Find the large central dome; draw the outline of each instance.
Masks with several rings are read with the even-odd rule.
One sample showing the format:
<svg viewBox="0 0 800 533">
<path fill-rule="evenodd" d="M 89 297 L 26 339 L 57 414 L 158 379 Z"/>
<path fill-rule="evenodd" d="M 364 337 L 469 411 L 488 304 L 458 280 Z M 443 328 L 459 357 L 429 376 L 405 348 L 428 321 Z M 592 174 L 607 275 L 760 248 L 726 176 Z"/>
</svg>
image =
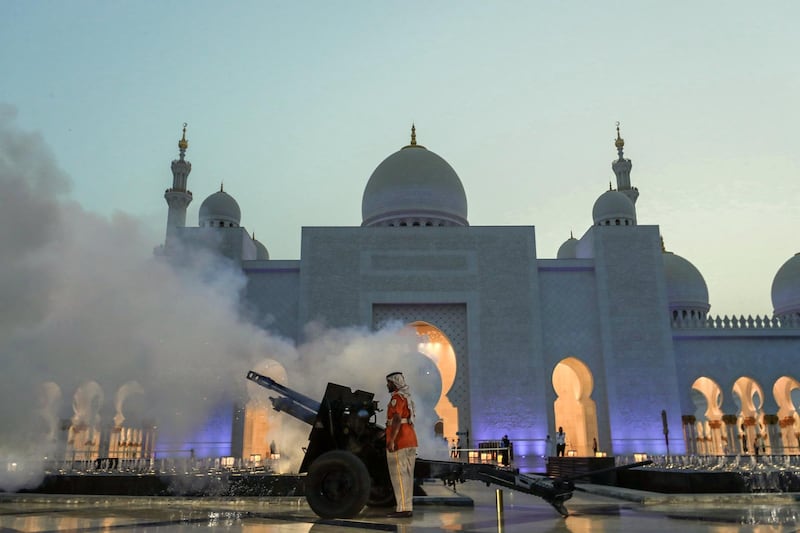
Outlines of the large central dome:
<svg viewBox="0 0 800 533">
<path fill-rule="evenodd" d="M 410 144 L 386 158 L 373 172 L 365 189 L 362 200 L 362 226 L 468 226 L 466 194 L 460 179 L 451 166 L 441 157 L 416 143 L 415 131 L 412 127 L 412 140 Z"/>
</svg>

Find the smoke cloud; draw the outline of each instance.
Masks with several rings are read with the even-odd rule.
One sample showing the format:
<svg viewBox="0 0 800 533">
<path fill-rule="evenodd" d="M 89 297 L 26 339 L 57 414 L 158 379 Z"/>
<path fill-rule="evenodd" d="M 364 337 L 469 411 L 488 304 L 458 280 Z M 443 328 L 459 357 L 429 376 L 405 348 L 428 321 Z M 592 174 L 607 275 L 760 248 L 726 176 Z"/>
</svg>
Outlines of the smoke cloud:
<svg viewBox="0 0 800 533">
<path fill-rule="evenodd" d="M 13 490 L 37 484 L 41 477 L 31 476 L 31 464 L 57 454 L 55 438 L 83 401 L 102 404 L 99 413 L 109 419 L 119 415 L 121 402 L 132 401 L 138 414 L 177 434 L 199 425 L 221 405 L 245 404 L 247 398 L 246 371 L 270 359 L 286 368 L 288 386 L 319 399 L 328 380 L 377 393 L 380 400 L 385 374 L 396 369 L 411 372 L 418 357 L 414 335 L 398 333 L 399 327 L 376 333 L 358 329 L 334 331 L 312 324 L 307 331 L 309 342 L 298 347 L 244 320 L 241 296 L 247 282 L 241 271 L 224 259 L 202 250 L 188 251 L 192 257 L 177 267 L 152 253 L 157 238 L 144 232 L 145 224 L 124 212 L 105 217 L 88 212 L 69 197 L 70 179 L 60 170 L 42 136 L 17 128 L 15 109 L 0 105 L 0 366 L 0 489 Z M 299 450 L 306 444 L 309 427 L 300 427 L 282 436 L 284 449 Z M 25 472 L 6 471 L 14 461 L 29 464 Z"/>
</svg>

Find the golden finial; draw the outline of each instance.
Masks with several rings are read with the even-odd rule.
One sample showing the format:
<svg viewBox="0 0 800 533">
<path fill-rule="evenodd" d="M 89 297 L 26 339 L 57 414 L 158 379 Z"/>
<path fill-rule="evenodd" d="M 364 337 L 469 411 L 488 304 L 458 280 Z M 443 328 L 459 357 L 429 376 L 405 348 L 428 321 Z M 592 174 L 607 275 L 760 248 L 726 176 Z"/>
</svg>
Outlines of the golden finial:
<svg viewBox="0 0 800 533">
<path fill-rule="evenodd" d="M 412 122 L 411 133 L 411 137 L 410 144 L 407 145 L 403 147 L 403 149 L 412 148 L 420 148 L 424 149 L 425 147 L 421 145 L 417 144 L 416 135 L 416 130 L 415 123 Z"/>
<path fill-rule="evenodd" d="M 624 146 L 624 139 L 621 138 L 620 133 L 620 122 L 618 121 L 617 120 L 616 125 L 617 137 L 615 141 L 615 145 L 618 150 L 623 148 Z"/>
<path fill-rule="evenodd" d="M 570 234 L 570 239 L 574 239 L 573 232 L 571 229 Z"/>
<path fill-rule="evenodd" d="M 188 124 L 185 121 L 183 124 L 183 134 L 181 139 L 178 144 L 179 148 L 181 151 L 185 151 L 188 147 L 188 142 L 186 139 L 186 129 Z"/>
</svg>

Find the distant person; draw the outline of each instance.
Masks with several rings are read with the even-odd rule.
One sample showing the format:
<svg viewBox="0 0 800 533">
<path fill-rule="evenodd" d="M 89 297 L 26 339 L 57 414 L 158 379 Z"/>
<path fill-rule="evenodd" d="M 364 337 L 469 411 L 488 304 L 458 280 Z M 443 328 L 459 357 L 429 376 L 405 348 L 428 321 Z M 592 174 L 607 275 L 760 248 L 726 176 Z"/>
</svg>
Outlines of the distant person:
<svg viewBox="0 0 800 533">
<path fill-rule="evenodd" d="M 759 431 L 756 435 L 754 442 L 754 452 L 757 457 L 760 452 L 765 454 L 765 440 L 762 434 Z"/>
<path fill-rule="evenodd" d="M 562 458 L 565 454 L 566 442 L 566 436 L 564 432 L 562 427 L 559 427 L 556 436 L 556 455 Z"/>
<path fill-rule="evenodd" d="M 507 466 L 509 465 L 510 453 L 510 441 L 508 435 L 504 435 L 501 441 L 501 449 L 500 453 L 501 453 L 500 461 L 502 465 Z"/>
<path fill-rule="evenodd" d="M 593 448 L 593 454 L 596 455 L 598 451 L 598 446 L 597 439 L 595 438 L 593 438 L 593 445 L 592 450 Z"/>
<path fill-rule="evenodd" d="M 387 515 L 392 518 L 408 518 L 412 516 L 413 508 L 413 491 L 414 469 L 418 444 L 414 426 L 414 404 L 407 384 L 402 373 L 394 372 L 386 376 L 387 386 L 391 396 L 387 410 L 386 437 L 386 450 L 388 466 L 396 501 L 396 511 Z"/>
<path fill-rule="evenodd" d="M 742 437 L 742 449 L 743 453 L 748 453 L 748 449 L 747 436 L 746 429 L 744 424 L 741 424 L 740 428 L 742 432 L 741 439 Z"/>
</svg>

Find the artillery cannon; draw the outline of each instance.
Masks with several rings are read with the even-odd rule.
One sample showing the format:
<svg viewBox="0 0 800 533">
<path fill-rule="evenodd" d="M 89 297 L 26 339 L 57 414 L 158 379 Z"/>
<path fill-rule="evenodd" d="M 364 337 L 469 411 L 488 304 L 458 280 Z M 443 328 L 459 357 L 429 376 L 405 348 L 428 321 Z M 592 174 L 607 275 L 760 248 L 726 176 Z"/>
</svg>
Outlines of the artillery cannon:
<svg viewBox="0 0 800 533">
<path fill-rule="evenodd" d="M 305 494 L 310 507 L 319 516 L 325 518 L 350 518 L 359 514 L 365 506 L 390 506 L 395 502 L 389 474 L 385 446 L 385 428 L 376 422 L 376 413 L 380 410 L 373 393 L 357 390 L 329 382 L 320 403 L 267 377 L 251 370 L 246 378 L 277 393 L 280 397 L 269 397 L 274 409 L 288 414 L 312 426 L 307 448 L 298 472 L 306 473 Z M 563 503 L 572 497 L 575 479 L 622 468 L 630 468 L 651 463 L 647 461 L 613 468 L 598 470 L 574 477 L 553 479 L 545 476 L 522 474 L 516 469 L 486 464 L 476 464 L 418 458 L 415 465 L 415 479 L 439 478 L 450 486 L 469 480 L 481 481 L 541 497 L 565 517 L 569 514 Z"/>
</svg>

